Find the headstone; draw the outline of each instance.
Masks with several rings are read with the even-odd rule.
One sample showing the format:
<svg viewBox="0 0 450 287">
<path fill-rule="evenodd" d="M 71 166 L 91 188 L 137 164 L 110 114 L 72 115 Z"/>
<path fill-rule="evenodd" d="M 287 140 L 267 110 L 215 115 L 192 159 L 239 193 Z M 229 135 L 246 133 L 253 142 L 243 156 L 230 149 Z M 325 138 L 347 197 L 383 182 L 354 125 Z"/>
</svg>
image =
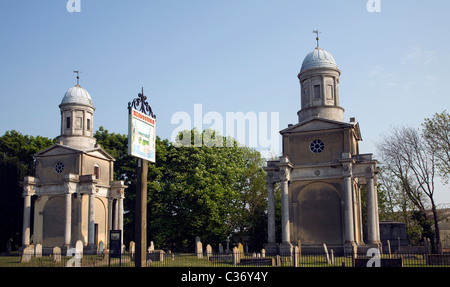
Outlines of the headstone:
<svg viewBox="0 0 450 287">
<path fill-rule="evenodd" d="M 61 251 L 60 247 L 54 247 L 52 251 L 53 260 L 56 264 L 57 263 L 61 262 Z"/>
<path fill-rule="evenodd" d="M 153 250 L 152 252 L 147 254 L 147 261 L 156 262 L 163 262 L 164 260 L 164 256 L 165 252 L 162 250 Z M 172 257 L 173 259 L 175 258 L 173 257 Z"/>
<path fill-rule="evenodd" d="M 387 244 L 388 248 L 389 258 L 391 258 L 391 249 L 390 240 L 387 240 Z"/>
<path fill-rule="evenodd" d="M 78 259 L 82 259 L 83 255 L 83 246 L 84 246 L 82 241 L 80 240 L 79 239 L 76 243 L 75 248 L 76 249 L 75 252 L 75 257 Z"/>
<path fill-rule="evenodd" d="M 300 255 L 299 251 L 299 247 L 297 246 L 295 246 L 294 249 L 294 267 L 299 267 L 299 255 Z"/>
<path fill-rule="evenodd" d="M 244 255 L 244 248 L 242 244 L 240 243 L 239 242 L 237 249 L 238 247 L 238 252 L 241 259 Z"/>
<path fill-rule="evenodd" d="M 195 240 L 196 244 L 196 251 L 195 249 L 197 257 L 199 259 L 203 258 L 203 251 L 202 242 L 200 241 L 200 237 L 197 236 Z"/>
<path fill-rule="evenodd" d="M 103 241 L 100 241 L 98 250 L 98 254 L 103 254 L 104 249 L 104 245 Z"/>
<path fill-rule="evenodd" d="M 331 265 L 334 265 L 334 250 L 332 249 L 330 249 L 331 257 L 330 259 Z"/>
<path fill-rule="evenodd" d="M 34 252 L 35 257 L 37 258 L 41 258 L 42 256 L 42 245 L 40 244 L 36 244 Z"/>
<path fill-rule="evenodd" d="M 326 256 L 327 264 L 330 265 L 330 260 L 328 250 L 326 244 L 323 244 L 324 250 Z"/>
<path fill-rule="evenodd" d="M 134 241 L 130 241 L 129 247 L 130 259 L 132 261 L 136 260 L 135 259 L 135 243 Z"/>
<path fill-rule="evenodd" d="M 261 257 L 264 258 L 266 257 L 266 252 L 264 248 L 261 250 Z"/>
<path fill-rule="evenodd" d="M 353 244 L 352 247 L 352 258 L 353 260 L 357 259 L 357 254 L 358 248 L 356 244 Z"/>
<path fill-rule="evenodd" d="M 151 253 L 155 250 L 154 243 L 153 241 L 150 241 L 150 245 L 148 249 L 148 252 Z"/>
<path fill-rule="evenodd" d="M 211 245 L 208 244 L 206 247 L 206 251 L 207 259 L 209 260 L 212 255 L 212 249 Z"/>
<path fill-rule="evenodd" d="M 225 253 L 226 251 L 226 255 L 227 254 L 231 253 L 230 252 L 229 246 L 230 240 L 228 235 L 227 237 L 227 241 L 226 239 L 227 245 Z"/>
<path fill-rule="evenodd" d="M 232 256 L 233 260 L 233 264 L 236 265 L 240 263 L 240 257 L 239 250 L 236 246 L 235 248 L 234 246 Z"/>
<path fill-rule="evenodd" d="M 34 253 L 34 247 L 30 246 L 23 249 L 21 259 L 21 263 L 26 263 L 30 262 L 31 259 Z"/>
<path fill-rule="evenodd" d="M 219 254 L 223 254 L 224 252 L 223 247 L 219 242 L 219 248 L 218 246 L 219 252 Z"/>
</svg>

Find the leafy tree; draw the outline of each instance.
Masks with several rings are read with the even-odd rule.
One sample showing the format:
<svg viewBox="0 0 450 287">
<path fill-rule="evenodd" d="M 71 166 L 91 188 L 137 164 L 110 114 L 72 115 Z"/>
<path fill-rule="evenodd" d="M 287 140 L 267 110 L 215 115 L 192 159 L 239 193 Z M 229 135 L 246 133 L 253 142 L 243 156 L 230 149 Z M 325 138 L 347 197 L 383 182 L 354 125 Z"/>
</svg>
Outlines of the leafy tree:
<svg viewBox="0 0 450 287">
<path fill-rule="evenodd" d="M 50 139 L 39 136 L 35 137 L 26 135 L 23 135 L 19 132 L 13 130 L 7 131 L 4 135 L 0 137 L 0 222 L 3 222 L 0 226 L 0 251 L 5 251 L 7 242 L 10 241 L 13 248 L 16 249 L 20 246 L 21 242 L 23 207 L 22 189 L 18 183 L 27 175 L 34 175 L 35 167 L 34 154 L 54 144 L 57 139 Z"/>
<path fill-rule="evenodd" d="M 211 244 L 223 243 L 228 235 L 235 233 L 242 240 L 248 239 L 258 245 L 265 241 L 267 225 L 265 211 L 266 207 L 265 174 L 262 168 L 264 161 L 257 151 L 239 145 L 234 139 L 218 136 L 214 131 L 206 130 L 201 133 L 195 129 L 180 133 L 178 140 L 174 143 L 156 137 L 156 163 L 148 165 L 148 241 L 152 240 L 157 246 L 179 251 L 193 251 L 196 236 L 200 236 L 203 242 Z M 120 178 L 125 180 L 128 187 L 126 191 L 124 224 L 126 241 L 134 240 L 134 220 L 136 188 L 135 183 L 136 161 L 127 156 L 127 136 L 112 134 L 101 127 L 95 134 L 98 143 L 108 152 L 116 158 L 115 173 Z"/>
<path fill-rule="evenodd" d="M 446 183 L 448 183 L 450 171 L 450 115 L 445 110 L 441 113 L 436 113 L 431 120 L 428 117 L 422 125 L 423 129 L 423 135 L 430 149 L 435 151 L 437 169 L 438 167 L 440 174 Z"/>
</svg>

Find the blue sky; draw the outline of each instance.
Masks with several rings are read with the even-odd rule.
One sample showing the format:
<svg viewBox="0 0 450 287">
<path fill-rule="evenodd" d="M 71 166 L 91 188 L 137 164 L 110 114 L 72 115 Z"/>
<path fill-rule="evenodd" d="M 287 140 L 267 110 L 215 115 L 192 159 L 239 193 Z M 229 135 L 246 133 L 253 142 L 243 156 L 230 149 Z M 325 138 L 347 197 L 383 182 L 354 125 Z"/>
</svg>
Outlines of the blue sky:
<svg viewBox="0 0 450 287">
<path fill-rule="evenodd" d="M 91 94 L 96 109 L 94 121 L 95 130 L 101 125 L 111 132 L 127 134 L 127 105 L 143 87 L 157 118 L 157 134 L 162 138 L 169 138 L 177 125 L 171 124 L 171 117 L 180 110 L 194 116 L 194 104 L 201 104 L 203 113 L 216 112 L 224 116 L 229 112 L 279 112 L 279 130 L 297 122 L 297 112 L 300 108 L 300 87 L 297 76 L 304 58 L 316 45 L 313 30 L 320 29 L 320 46 L 333 55 L 342 73 L 340 80 L 340 105 L 345 108 L 345 121 L 354 116 L 360 124 L 363 140 L 360 144 L 360 153 L 376 153 L 375 143 L 392 127 L 406 125 L 419 127 L 425 118 L 450 107 L 448 88 L 450 57 L 450 1 L 399 0 L 395 1 L 379 0 L 381 12 L 369 13 L 366 8 L 367 0 L 336 1 L 328 0 L 305 1 L 299 0 L 166 0 L 162 1 L 136 0 L 121 1 L 81 0 L 81 12 L 69 13 L 66 8 L 67 0 L 1 0 L 0 5 L 0 98 L 0 134 L 13 129 L 29 135 L 40 135 L 53 138 L 59 135 L 60 116 L 58 107 L 66 91 L 77 83 L 72 70 L 81 70 L 81 85 Z"/>
</svg>

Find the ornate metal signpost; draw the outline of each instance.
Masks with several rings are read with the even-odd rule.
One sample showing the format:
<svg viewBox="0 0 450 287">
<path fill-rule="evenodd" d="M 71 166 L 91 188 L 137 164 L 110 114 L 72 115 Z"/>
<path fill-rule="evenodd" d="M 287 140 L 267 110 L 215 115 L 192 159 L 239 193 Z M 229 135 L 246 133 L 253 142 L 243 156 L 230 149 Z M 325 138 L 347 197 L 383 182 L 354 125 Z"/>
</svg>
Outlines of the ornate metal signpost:
<svg viewBox="0 0 450 287">
<path fill-rule="evenodd" d="M 137 95 L 139 97 L 128 103 L 129 119 L 128 148 L 128 153 L 133 156 L 137 157 L 137 182 L 136 186 L 135 231 L 135 247 L 136 251 L 135 258 L 135 267 L 146 267 L 147 223 L 147 184 L 148 162 L 155 162 L 155 131 L 156 117 L 153 113 L 142 88 L 142 92 Z"/>
</svg>

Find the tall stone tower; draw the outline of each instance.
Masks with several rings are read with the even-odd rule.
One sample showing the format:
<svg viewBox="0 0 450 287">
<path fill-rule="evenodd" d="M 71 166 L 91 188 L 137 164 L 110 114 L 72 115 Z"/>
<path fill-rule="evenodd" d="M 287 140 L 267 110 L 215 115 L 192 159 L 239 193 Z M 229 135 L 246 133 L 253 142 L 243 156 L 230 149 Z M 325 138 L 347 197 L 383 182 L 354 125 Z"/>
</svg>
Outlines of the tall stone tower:
<svg viewBox="0 0 450 287">
<path fill-rule="evenodd" d="M 274 183 L 281 183 L 282 241 L 279 247 L 280 252 L 291 252 L 292 246 L 300 241 L 302 249 L 313 249 L 321 246 L 325 243 L 337 252 L 351 252 L 355 246 L 379 246 L 379 230 L 376 182 L 376 163 L 371 154 L 359 154 L 359 141 L 362 139 L 358 122 L 352 117 L 349 122 L 344 122 L 344 110 L 339 104 L 339 78 L 341 73 L 332 55 L 318 46 L 305 57 L 298 77 L 301 89 L 301 108 L 298 112 L 298 123 L 280 131 L 283 145 L 283 153 L 279 160 L 267 162 L 268 204 L 268 243 L 265 249 L 274 252 L 278 246 L 275 241 Z M 361 201 L 361 185 L 367 185 L 368 228 L 367 241 L 364 243 Z"/>
<path fill-rule="evenodd" d="M 41 244 L 45 253 L 51 252 L 52 248 L 58 246 L 64 250 L 74 246 L 78 239 L 82 241 L 86 251 L 94 253 L 102 240 L 106 248 L 109 243 L 109 230 L 123 230 L 123 203 L 125 186 L 123 181 L 113 181 L 113 172 L 114 158 L 96 144 L 93 131 L 94 108 L 91 97 L 87 91 L 77 84 L 66 92 L 59 107 L 61 112 L 60 133 L 56 144 L 34 155 L 36 162 L 36 177 L 26 176 L 21 184 L 23 188 L 24 205 L 23 226 L 23 248 L 33 244 Z M 31 217 L 32 205 L 34 205 L 34 213 Z"/>
</svg>

